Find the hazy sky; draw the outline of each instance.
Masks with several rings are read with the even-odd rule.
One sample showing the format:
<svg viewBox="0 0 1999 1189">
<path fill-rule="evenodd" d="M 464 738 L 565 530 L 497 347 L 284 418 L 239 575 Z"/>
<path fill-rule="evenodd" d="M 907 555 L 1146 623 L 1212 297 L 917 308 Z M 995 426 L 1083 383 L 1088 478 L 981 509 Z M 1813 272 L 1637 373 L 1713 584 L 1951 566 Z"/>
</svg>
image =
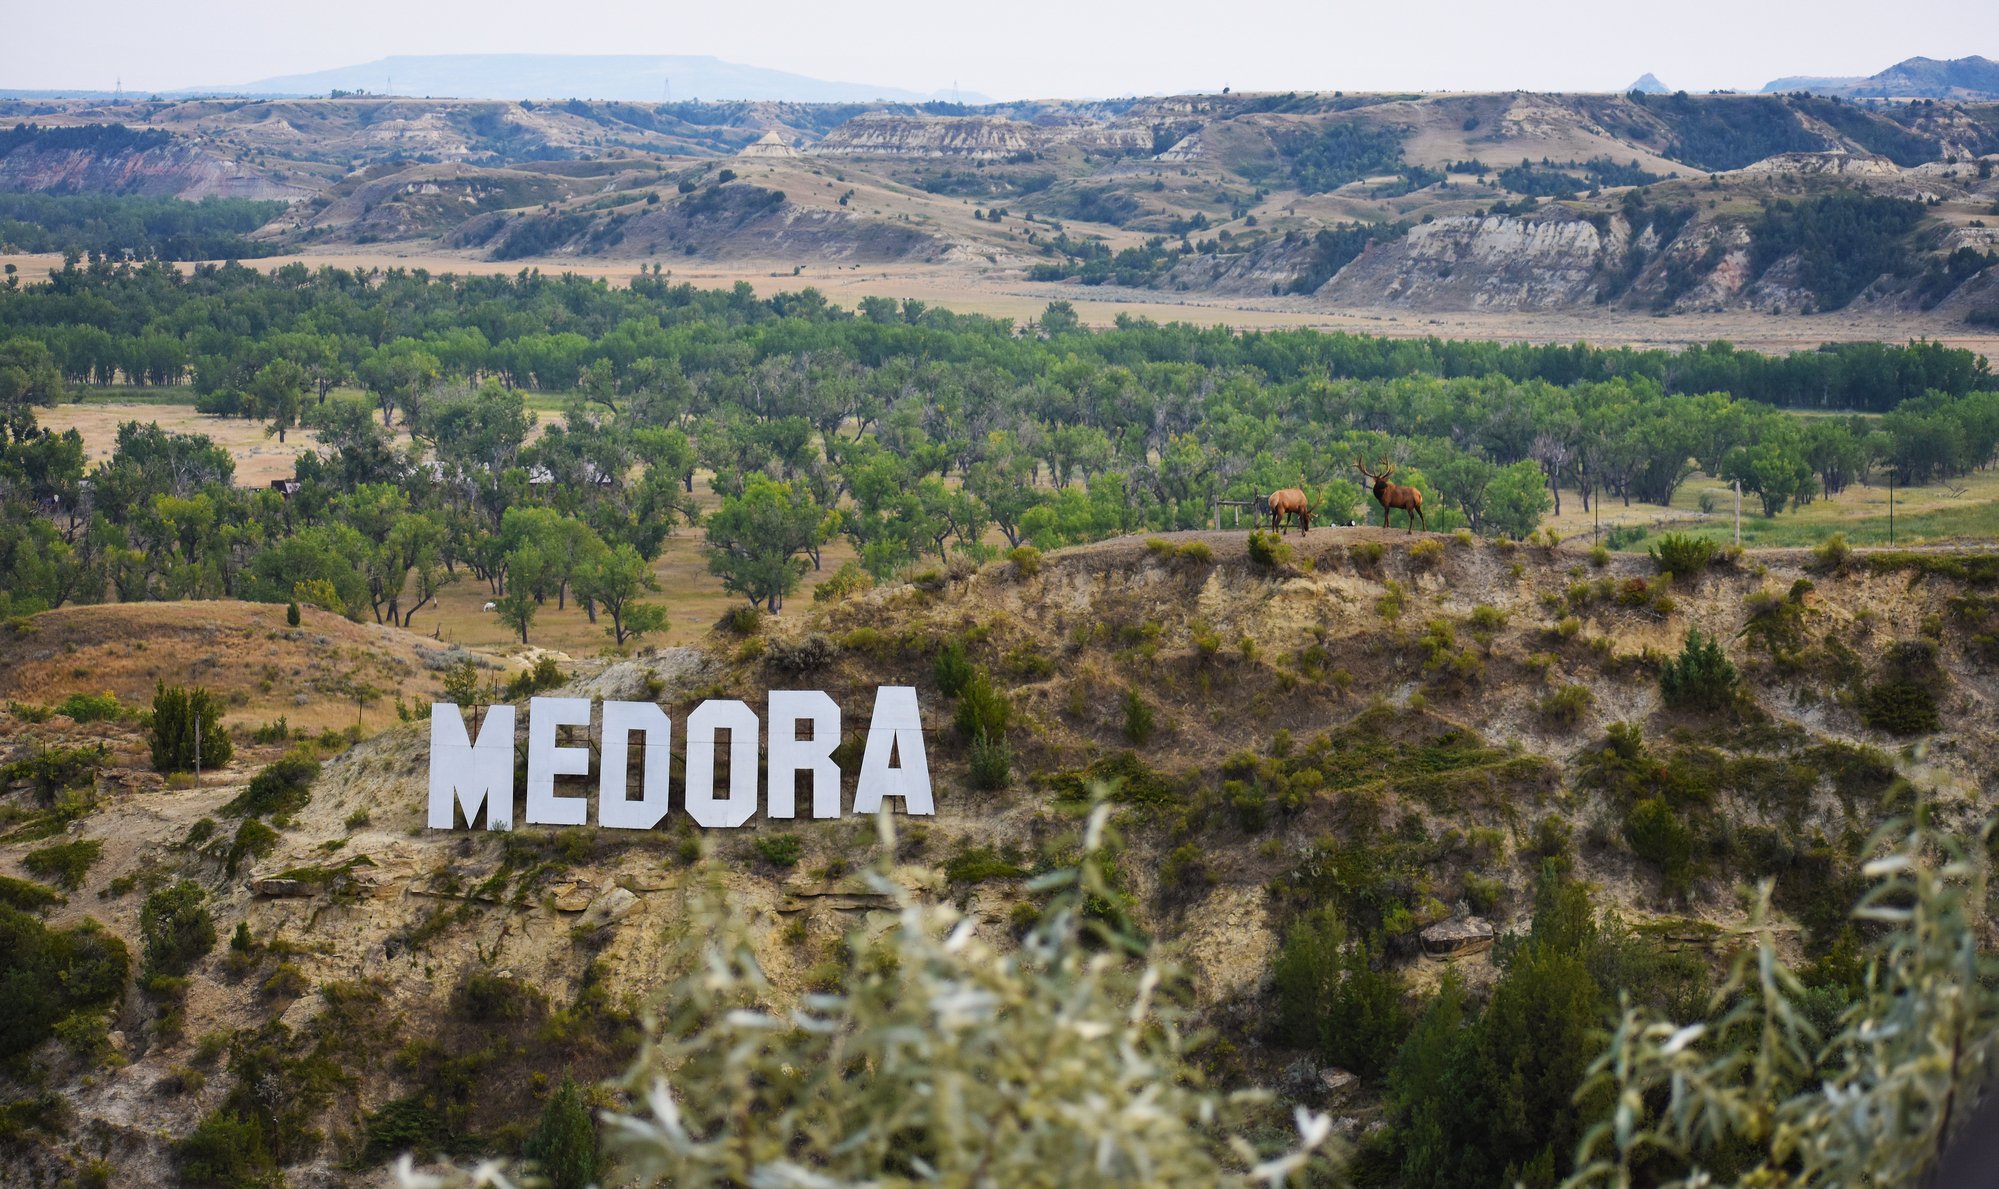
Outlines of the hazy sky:
<svg viewBox="0 0 1999 1189">
<path fill-rule="evenodd" d="M 119 75 L 128 89 L 221 85 L 357 63 L 393 54 L 512 52 L 702 54 L 829 79 L 929 90 L 960 86 L 997 98 L 1125 95 L 1220 89 L 1615 90 L 1650 70 L 1675 89 L 1754 88 L 1781 74 L 1869 74 L 1912 55 L 1999 57 L 1999 4 L 1989 0 L 1675 0 L 1669 4 L 1544 0 L 1531 4 L 1442 0 L 1203 0 L 1015 4 L 900 0 L 663 0 L 351 0 L 312 4 L 253 0 L 0 0 L 10 51 L 0 59 L 0 88 L 110 88 Z"/>
</svg>

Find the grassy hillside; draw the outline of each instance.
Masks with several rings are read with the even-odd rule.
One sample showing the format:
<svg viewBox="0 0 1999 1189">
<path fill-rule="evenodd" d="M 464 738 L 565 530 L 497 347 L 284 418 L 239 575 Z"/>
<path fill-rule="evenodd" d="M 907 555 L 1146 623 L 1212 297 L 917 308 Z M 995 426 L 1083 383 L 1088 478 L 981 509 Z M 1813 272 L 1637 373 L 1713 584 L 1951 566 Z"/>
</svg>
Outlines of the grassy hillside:
<svg viewBox="0 0 1999 1189">
<path fill-rule="evenodd" d="M 1825 1003 L 1844 995 L 1854 934 L 1843 927 L 1868 832 L 1922 792 L 1941 821 L 1966 826 L 1991 810 L 1996 569 L 1986 554 L 1749 552 L 1667 579 L 1649 558 L 1363 529 L 1322 529 L 1274 548 L 1236 533 L 1183 533 L 1033 554 L 750 619 L 690 647 L 579 665 L 558 693 L 660 701 L 678 724 L 700 699 L 820 687 L 845 708 L 849 770 L 876 685 L 917 686 L 939 813 L 905 823 L 891 857 L 864 820 L 768 822 L 703 834 L 676 808 L 656 832 L 424 830 L 426 725 L 369 723 L 367 739 L 315 743 L 302 797 L 248 779 L 283 754 L 241 730 L 238 761 L 201 788 L 112 782 L 85 760 L 54 809 L 25 776 L 8 785 L 0 867 L 16 900 L 53 878 L 39 853 L 56 837 L 100 845 L 41 913 L 52 930 L 99 920 L 137 956 L 149 953 L 141 906 L 188 879 L 218 938 L 177 976 L 95 1009 L 106 1030 L 71 1029 L 8 1067 L 6 1168 L 13 1177 L 86 1171 L 77 1136 L 119 1135 L 107 1159 L 119 1175 L 165 1176 L 232 1160 L 314 1183 L 374 1183 L 373 1166 L 398 1151 L 515 1154 L 565 1067 L 584 1080 L 617 1070 L 637 1039 L 632 1010 L 678 971 L 665 948 L 696 890 L 715 882 L 745 906 L 749 941 L 781 1001 L 835 982 L 888 921 L 891 902 L 854 873 L 886 858 L 898 884 L 959 903 L 1003 947 L 1045 898 L 1032 877 L 1078 858 L 1082 817 L 1100 783 L 1115 805 L 1098 917 L 1186 970 L 1185 999 L 1217 1038 L 1196 1056 L 1218 1085 L 1277 1085 L 1276 1122 L 1295 1104 L 1333 1110 L 1365 1165 L 1407 1176 L 1405 1133 L 1387 1071 L 1399 1039 L 1448 978 L 1474 1016 L 1522 992 L 1520 948 L 1551 868 L 1588 893 L 1596 928 L 1589 999 L 1607 1011 L 1620 987 L 1660 1007 L 1693 1004 L 1711 987 L 1754 880 L 1775 876 L 1786 952 L 1810 962 Z M 252 617 L 281 610 L 186 603 L 79 609 L 28 618 L 7 645 L 6 680 L 39 702 L 146 678 L 122 653 L 215 648 L 224 659 L 196 676 L 226 692 L 254 685 L 253 667 L 227 658 L 297 648 L 312 658 L 420 657 L 424 642 L 344 623 L 210 642 L 176 613 Z M 1344 974 L 1380 991 L 1373 1024 L 1299 1030 L 1297 970 L 1325 929 L 1360 944 L 1365 968 Z M 137 724 L 11 714 L 5 762 L 100 739 L 119 754 L 142 754 Z M 1740 696 L 1668 705 L 1661 688 L 1690 628 L 1718 641 L 1740 675 Z M 1555 1128 L 1580 1126 L 1564 1085 Z"/>
</svg>

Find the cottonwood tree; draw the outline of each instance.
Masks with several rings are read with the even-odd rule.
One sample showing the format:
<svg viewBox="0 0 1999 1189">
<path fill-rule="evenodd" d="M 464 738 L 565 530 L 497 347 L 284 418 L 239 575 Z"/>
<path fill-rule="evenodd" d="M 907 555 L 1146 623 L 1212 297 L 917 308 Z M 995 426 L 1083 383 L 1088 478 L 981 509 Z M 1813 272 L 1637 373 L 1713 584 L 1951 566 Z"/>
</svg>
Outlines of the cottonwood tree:
<svg viewBox="0 0 1999 1189">
<path fill-rule="evenodd" d="M 621 545 L 593 559 L 576 580 L 578 597 L 603 609 L 612 620 L 607 631 L 620 648 L 632 636 L 658 630 L 663 626 L 663 611 L 635 601 L 643 592 L 659 590 L 657 578 L 643 557 L 629 545 Z"/>
<path fill-rule="evenodd" d="M 722 579 L 725 588 L 774 613 L 780 611 L 784 598 L 796 589 L 809 564 L 804 555 L 824 542 L 829 530 L 827 511 L 813 500 L 800 482 L 780 482 L 758 474 L 751 474 L 740 496 L 726 497 L 706 522 L 708 570 Z"/>
</svg>

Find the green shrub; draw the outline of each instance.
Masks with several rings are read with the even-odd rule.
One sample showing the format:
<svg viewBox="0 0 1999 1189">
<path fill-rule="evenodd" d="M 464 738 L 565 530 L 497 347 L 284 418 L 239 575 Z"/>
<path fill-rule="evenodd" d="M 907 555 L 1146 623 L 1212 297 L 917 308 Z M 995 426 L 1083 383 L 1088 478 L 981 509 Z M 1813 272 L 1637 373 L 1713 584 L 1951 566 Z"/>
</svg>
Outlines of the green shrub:
<svg viewBox="0 0 1999 1189">
<path fill-rule="evenodd" d="M 580 1089 L 571 1076 L 565 1074 L 562 1083 L 545 1105 L 536 1128 L 523 1147 L 523 1156 L 541 1175 L 549 1189 L 582 1189 L 595 1183 L 598 1167 L 598 1140 L 594 1121 Z"/>
<path fill-rule="evenodd" d="M 1291 556 L 1291 547 L 1276 534 L 1262 530 L 1254 530 L 1249 534 L 1247 548 L 1249 557 L 1253 563 L 1262 568 L 1275 568 L 1288 562 Z"/>
<path fill-rule="evenodd" d="M 466 658 L 444 669 L 441 679 L 443 695 L 441 701 L 463 708 L 478 704 L 481 698 L 481 685 L 477 666 L 471 657 Z"/>
<path fill-rule="evenodd" d="M 150 728 L 151 757 L 154 770 L 164 773 L 191 771 L 196 765 L 195 742 L 198 730 L 200 741 L 200 767 L 213 770 L 226 765 L 233 754 L 233 745 L 221 722 L 222 705 L 206 688 L 169 686 L 162 682 L 157 685 Z"/>
<path fill-rule="evenodd" d="M 23 758 L 0 768 L 0 784 L 23 780 L 28 781 L 37 800 L 45 805 L 55 802 L 59 794 L 69 789 L 94 785 L 96 774 L 109 757 L 102 745 L 92 744 L 80 747 L 40 746 Z"/>
<path fill-rule="evenodd" d="M 1003 736 L 996 738 L 982 731 L 972 739 L 969 752 L 970 779 L 974 788 L 984 791 L 998 791 L 1010 785 L 1013 755 Z"/>
<path fill-rule="evenodd" d="M 1374 970 L 1370 948 L 1358 940 L 1350 941 L 1336 906 L 1327 904 L 1310 911 L 1288 929 L 1272 970 L 1280 1030 L 1293 1045 L 1315 1048 L 1326 1060 L 1368 1079 L 1384 1074 L 1409 1028 L 1398 981 L 1392 973 Z"/>
<path fill-rule="evenodd" d="M 71 892 L 80 888 L 88 871 L 101 857 L 103 842 L 95 839 L 78 839 L 28 852 L 23 859 L 23 865 L 31 874 L 52 881 Z"/>
<path fill-rule="evenodd" d="M 1148 704 L 1135 685 L 1127 688 L 1123 701 L 1123 735 L 1128 742 L 1141 746 L 1149 742 L 1155 730 L 1155 716 L 1152 707 Z"/>
<path fill-rule="evenodd" d="M 850 560 L 842 565 L 813 589 L 813 602 L 837 602 L 872 588 L 875 584 L 872 576 L 858 563 Z"/>
<path fill-rule="evenodd" d="M 0 875 L 0 904 L 23 912 L 41 913 L 66 903 L 68 899 L 53 889 L 31 881 Z"/>
<path fill-rule="evenodd" d="M 983 735 L 990 740 L 1003 740 L 1011 714 L 1010 701 L 994 686 L 984 669 L 976 669 L 961 690 L 954 723 L 962 737 L 969 742 Z"/>
<path fill-rule="evenodd" d="M 295 599 L 287 603 L 286 620 L 288 626 L 294 628 L 299 627 L 301 622 L 301 613 L 299 605 Z"/>
<path fill-rule="evenodd" d="M 279 1173 L 261 1123 L 255 1115 L 241 1116 L 218 1109 L 205 1117 L 194 1130 L 173 1145 L 182 1184 L 243 1189 L 279 1183 Z"/>
<path fill-rule="evenodd" d="M 1657 570 L 1683 580 L 1697 577 L 1707 569 L 1720 551 L 1714 539 L 1683 534 L 1669 533 L 1662 536 L 1649 552 Z"/>
<path fill-rule="evenodd" d="M 521 701 L 563 685 L 567 679 L 554 659 L 544 654 L 536 659 L 532 666 L 515 675 L 505 688 L 503 697 L 508 701 Z"/>
<path fill-rule="evenodd" d="M 94 695 L 74 692 L 51 708 L 53 714 L 65 716 L 80 724 L 102 721 L 116 721 L 126 716 L 128 711 L 111 692 Z"/>
<path fill-rule="evenodd" d="M 274 721 L 260 726 L 254 729 L 252 736 L 253 742 L 262 745 L 268 745 L 286 742 L 290 739 L 291 733 L 286 716 L 281 715 Z"/>
<path fill-rule="evenodd" d="M 1205 541 L 1195 540 L 1184 543 L 1177 548 L 1176 555 L 1178 559 L 1197 564 L 1206 564 L 1213 561 L 1213 553 L 1211 547 Z"/>
<path fill-rule="evenodd" d="M 1932 639 L 1920 637 L 1896 642 L 1885 654 L 1879 679 L 1863 688 L 1860 706 L 1863 721 L 1872 728 L 1903 736 L 1930 733 L 1939 730 L 1942 722 L 1936 693 L 1946 679 L 1938 658 L 1938 644 Z"/>
<path fill-rule="evenodd" d="M 1593 692 L 1585 685 L 1571 683 L 1550 692 L 1540 703 L 1538 709 L 1542 718 L 1552 726 L 1567 728 L 1575 726 L 1594 702 Z"/>
<path fill-rule="evenodd" d="M 284 816 L 296 813 L 309 803 L 311 786 L 321 771 L 318 761 L 309 755 L 295 753 L 288 755 L 259 772 L 243 792 L 222 807 L 220 812 L 233 816 Z"/>
<path fill-rule="evenodd" d="M 1663 664 L 1660 674 L 1660 684 L 1665 703 L 1672 708 L 1712 712 L 1732 707 L 1740 688 L 1738 671 L 1722 650 L 1717 637 L 1705 637 L 1698 629 L 1689 629 L 1680 656 Z"/>
<path fill-rule="evenodd" d="M 762 631 L 763 623 L 763 613 L 755 606 L 742 606 L 730 609 L 721 616 L 716 626 L 735 635 L 747 637 L 755 635 Z"/>
<path fill-rule="evenodd" d="M 989 846 L 963 848 L 944 863 L 944 873 L 949 883 L 960 884 L 978 883 L 993 879 L 1016 878 L 1026 874 L 1026 870 L 1015 861 Z"/>
<path fill-rule="evenodd" d="M 145 971 L 148 978 L 161 975 L 172 977 L 185 976 L 197 961 L 212 950 L 217 940 L 213 919 L 205 903 L 207 893 L 192 880 L 182 880 L 148 896 L 142 909 L 141 930 Z"/>
<path fill-rule="evenodd" d="M 1851 558 L 1852 549 L 1843 533 L 1835 532 L 1813 548 L 1813 553 L 1816 567 L 1823 570 L 1836 571 L 1843 569 Z"/>
<path fill-rule="evenodd" d="M 796 834 L 787 832 L 760 836 L 755 839 L 755 846 L 758 852 L 767 862 L 780 869 L 789 869 L 796 866 L 802 854 L 802 842 Z"/>
<path fill-rule="evenodd" d="M 233 838 L 225 859 L 225 871 L 233 876 L 245 862 L 260 858 L 274 850 L 280 840 L 278 833 L 271 827 L 256 817 L 246 817 L 240 824 Z"/>
<path fill-rule="evenodd" d="M 71 1015 L 110 1007 L 123 995 L 129 975 L 129 955 L 122 941 L 91 919 L 69 929 L 52 929 L 19 908 L 0 905 L 0 1060 L 9 1060 L 35 1047 L 52 1035 L 59 1022 Z"/>
<path fill-rule="evenodd" d="M 975 667 L 969 659 L 964 641 L 958 638 L 953 638 L 944 642 L 937 654 L 933 667 L 933 675 L 940 692 L 948 697 L 958 697 L 974 676 Z"/>
<path fill-rule="evenodd" d="M 1860 703 L 1861 716 L 1866 726 L 1899 736 L 1933 733 L 1941 728 L 1941 717 L 1935 696 L 1926 686 L 1917 683 L 1891 680 L 1872 683 L 1865 688 Z"/>
<path fill-rule="evenodd" d="M 1638 857 L 1658 867 L 1664 877 L 1668 894 L 1682 894 L 1690 887 L 1695 840 L 1693 831 L 1664 797 L 1653 797 L 1636 802 L 1627 813 L 1623 828 L 1625 839 Z"/>
<path fill-rule="evenodd" d="M 1183 902 L 1198 898 L 1214 885 L 1215 877 L 1209 865 L 1206 850 L 1192 841 L 1182 844 L 1169 853 L 1160 864 L 1159 873 L 1160 888 L 1171 899 Z"/>
<path fill-rule="evenodd" d="M 1042 565 L 1043 556 L 1041 551 L 1032 545 L 1021 545 L 1011 550 L 1007 555 L 1008 559 L 1022 578 L 1031 578 L 1039 573 Z"/>
</svg>

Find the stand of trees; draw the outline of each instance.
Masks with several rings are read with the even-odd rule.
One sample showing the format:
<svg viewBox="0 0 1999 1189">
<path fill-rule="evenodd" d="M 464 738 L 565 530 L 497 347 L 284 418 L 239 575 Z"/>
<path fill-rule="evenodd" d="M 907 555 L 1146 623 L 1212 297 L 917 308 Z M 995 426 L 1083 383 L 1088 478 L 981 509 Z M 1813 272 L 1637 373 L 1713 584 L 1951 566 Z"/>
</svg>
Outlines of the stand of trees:
<svg viewBox="0 0 1999 1189">
<path fill-rule="evenodd" d="M 849 313 L 809 289 L 761 300 L 746 286 L 704 293 L 645 272 L 626 290 L 573 276 L 435 277 L 424 272 L 170 267 L 97 260 L 0 293 L 0 404 L 8 426 L 0 463 L 0 585 L 11 613 L 98 599 L 225 597 L 306 602 L 407 627 L 449 581 L 484 582 L 499 613 L 525 640 L 539 606 L 577 601 L 619 644 L 658 625 L 643 596 L 667 533 L 693 522 L 697 470 L 723 502 L 710 521 L 711 569 L 744 598 L 777 609 L 831 538 L 843 535 L 875 577 L 1019 544 L 1053 547 L 1134 531 L 1201 527 L 1216 501 L 1302 484 L 1326 524 L 1372 514 L 1351 468 L 1355 456 L 1396 460 L 1399 480 L 1423 489 L 1433 526 L 1522 537 L 1568 494 L 1666 504 L 1693 470 L 1741 480 L 1770 516 L 1893 466 L 1902 482 L 1925 483 L 1989 464 L 1999 446 L 1999 393 L 1983 358 L 1935 344 L 1838 346 L 1777 359 L 1718 344 L 1680 352 L 1384 339 L 1300 331 L 1242 333 L 1126 318 L 1092 333 L 1060 302 L 1028 326 L 878 298 Z M 205 437 L 128 424 L 111 459 L 86 472 L 80 438 L 39 430 L 32 409 L 61 399 L 70 383 L 185 386 L 203 411 L 263 421 L 275 436 L 303 423 L 319 434 L 291 496 L 234 488 L 231 459 Z M 564 393 L 563 421 L 531 443 L 527 392 Z M 1799 422 L 1773 405 L 1828 405 L 1887 412 Z"/>
</svg>

